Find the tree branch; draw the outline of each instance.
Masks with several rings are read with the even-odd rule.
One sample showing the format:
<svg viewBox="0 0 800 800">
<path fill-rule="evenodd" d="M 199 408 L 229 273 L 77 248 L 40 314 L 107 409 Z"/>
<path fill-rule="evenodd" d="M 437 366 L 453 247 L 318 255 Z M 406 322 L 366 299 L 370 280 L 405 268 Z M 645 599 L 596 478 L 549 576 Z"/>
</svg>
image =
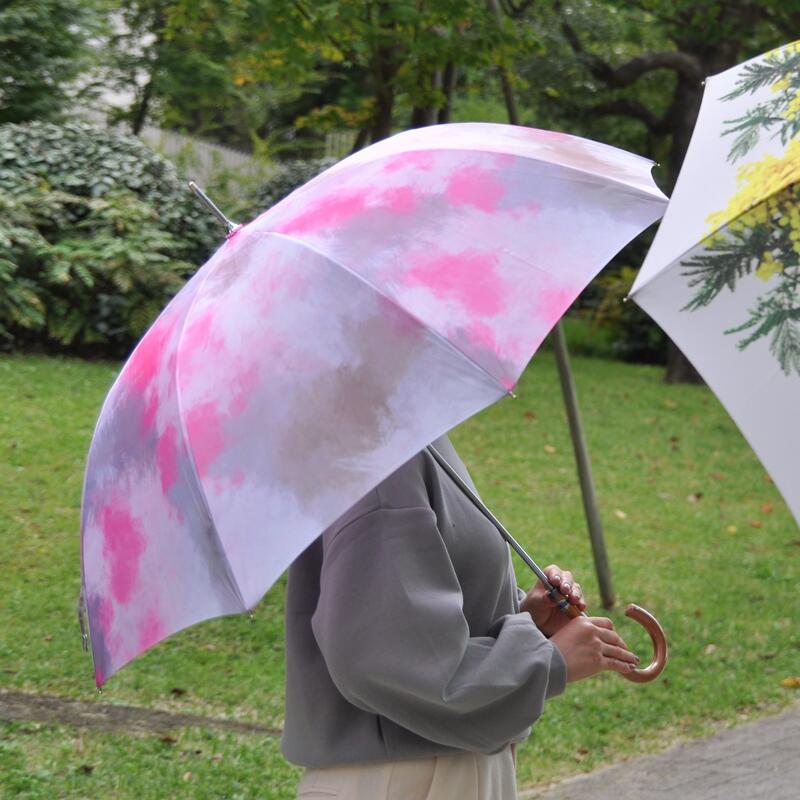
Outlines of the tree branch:
<svg viewBox="0 0 800 800">
<path fill-rule="evenodd" d="M 519 19 L 533 4 L 536 0 L 520 0 L 516 3 L 511 0 L 500 0 L 503 12 L 508 16 L 515 19 Z"/>
<path fill-rule="evenodd" d="M 671 132 L 669 121 L 665 118 L 659 117 L 638 101 L 623 98 L 619 98 L 594 105 L 590 109 L 591 113 L 602 115 L 612 115 L 629 117 L 642 121 L 653 134 L 664 135 Z"/>
<path fill-rule="evenodd" d="M 633 83 L 646 73 L 662 69 L 675 70 L 688 80 L 699 83 L 705 78 L 701 65 L 693 55 L 679 51 L 666 51 L 647 53 L 632 58 L 616 68 L 596 55 L 586 51 L 576 32 L 562 14 L 561 21 L 561 29 L 566 40 L 575 53 L 582 58 L 593 76 L 611 88 L 625 87 Z M 561 3 L 556 3 L 556 8 L 561 13 Z"/>
</svg>

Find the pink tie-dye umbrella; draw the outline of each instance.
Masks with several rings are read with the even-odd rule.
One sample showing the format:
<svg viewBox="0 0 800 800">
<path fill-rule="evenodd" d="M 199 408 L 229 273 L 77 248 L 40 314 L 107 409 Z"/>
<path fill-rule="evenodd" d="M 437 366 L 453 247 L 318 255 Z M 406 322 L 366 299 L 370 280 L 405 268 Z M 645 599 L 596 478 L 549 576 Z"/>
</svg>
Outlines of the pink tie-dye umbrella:
<svg viewBox="0 0 800 800">
<path fill-rule="evenodd" d="M 434 439 L 509 392 L 549 330 L 598 270 L 626 243 L 662 214 L 666 199 L 651 181 L 651 162 L 611 147 L 561 134 L 496 124 L 456 124 L 413 130 L 374 145 L 342 161 L 233 234 L 163 311 L 125 364 L 102 409 L 89 453 L 82 509 L 83 586 L 98 686 L 134 657 L 171 634 L 201 620 L 252 609 L 294 558 L 362 495 Z"/>
</svg>

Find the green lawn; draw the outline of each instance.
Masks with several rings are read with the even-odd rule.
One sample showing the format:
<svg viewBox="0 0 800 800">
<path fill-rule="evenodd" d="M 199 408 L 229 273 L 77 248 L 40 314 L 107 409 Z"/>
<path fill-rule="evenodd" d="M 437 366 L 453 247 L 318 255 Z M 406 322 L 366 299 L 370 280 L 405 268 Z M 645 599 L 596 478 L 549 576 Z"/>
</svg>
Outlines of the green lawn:
<svg viewBox="0 0 800 800">
<path fill-rule="evenodd" d="M 610 674 L 577 685 L 552 703 L 518 758 L 521 785 L 565 776 L 784 707 L 799 698 L 780 682 L 800 672 L 799 598 L 800 532 L 767 475 L 712 394 L 704 387 L 663 385 L 660 369 L 576 357 L 573 364 L 592 458 L 619 608 L 611 613 L 629 643 L 648 653 L 646 637 L 621 615 L 625 602 L 635 602 L 655 612 L 666 629 L 671 645 L 671 665 L 657 682 L 639 687 Z M 78 516 L 84 460 L 97 412 L 118 367 L 113 364 L 30 357 L 0 357 L 0 687 L 248 720 L 279 727 L 282 719 L 282 583 L 271 589 L 251 621 L 243 617 L 213 621 L 177 635 L 126 667 L 97 696 L 89 658 L 81 651 L 74 608 L 79 584 Z M 36 798 L 77 797 L 161 798 L 169 794 L 191 797 L 290 798 L 297 772 L 282 760 L 275 739 L 194 730 L 175 733 L 175 743 L 157 737 L 79 732 L 60 727 L 17 723 L 0 725 L 0 795 Z M 556 373 L 550 354 L 542 353 L 526 373 L 513 400 L 505 400 L 459 428 L 452 437 L 486 500 L 542 565 L 555 561 L 577 572 L 598 614 L 596 584 Z M 526 568 L 520 564 L 517 577 L 528 584 Z"/>
</svg>

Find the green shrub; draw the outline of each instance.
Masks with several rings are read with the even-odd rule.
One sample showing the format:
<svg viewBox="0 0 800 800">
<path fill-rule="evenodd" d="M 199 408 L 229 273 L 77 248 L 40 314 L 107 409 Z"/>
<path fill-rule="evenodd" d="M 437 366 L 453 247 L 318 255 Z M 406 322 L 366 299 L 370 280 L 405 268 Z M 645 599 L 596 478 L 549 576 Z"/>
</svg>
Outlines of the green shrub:
<svg viewBox="0 0 800 800">
<path fill-rule="evenodd" d="M 336 159 L 330 158 L 321 158 L 308 160 L 292 160 L 277 163 L 268 179 L 257 188 L 254 193 L 254 206 L 258 213 L 267 210 L 296 189 L 336 163 Z"/>
<path fill-rule="evenodd" d="M 33 123 L 0 127 L 0 337 L 15 346 L 33 344 L 114 356 L 124 355 L 186 279 L 221 241 L 221 229 L 182 185 L 172 165 L 137 139 L 78 122 L 62 125 Z"/>
<path fill-rule="evenodd" d="M 663 332 L 634 301 L 625 301 L 637 273 L 632 267 L 624 266 L 614 271 L 603 271 L 593 282 L 587 295 L 592 295 L 578 313 L 591 322 L 592 330 L 599 336 L 609 342 L 612 356 L 625 361 L 666 364 L 667 340 Z"/>
</svg>

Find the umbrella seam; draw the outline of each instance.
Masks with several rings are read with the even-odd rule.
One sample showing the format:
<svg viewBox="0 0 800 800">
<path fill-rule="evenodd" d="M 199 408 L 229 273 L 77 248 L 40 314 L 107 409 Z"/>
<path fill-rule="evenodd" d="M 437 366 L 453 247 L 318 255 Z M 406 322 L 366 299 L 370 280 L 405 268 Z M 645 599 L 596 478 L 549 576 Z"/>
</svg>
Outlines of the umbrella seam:
<svg viewBox="0 0 800 800">
<path fill-rule="evenodd" d="M 347 159 L 338 162 L 307 183 L 298 188 L 298 192 L 315 183 L 329 172 L 337 172 L 350 166 L 354 167 L 378 162 L 382 159 L 398 155 L 421 152 L 426 153 L 432 150 L 444 152 L 478 152 L 489 155 L 504 155 L 503 151 L 485 149 L 477 146 L 461 147 L 450 145 L 442 147 L 429 146 L 403 150 L 391 151 L 371 159 L 360 161 L 351 165 L 346 164 Z M 601 175 L 596 172 L 576 166 L 549 160 L 540 155 L 529 154 L 505 153 L 507 155 L 544 164 L 556 166 L 580 175 L 592 177 L 600 177 L 616 185 L 632 189 L 637 193 L 649 198 L 659 200 L 665 200 L 665 196 L 653 180 L 654 193 L 642 187 L 634 186 L 624 180 L 605 174 Z M 650 165 L 649 173 L 652 182 L 652 168 L 656 165 L 655 161 L 639 157 L 644 162 Z M 576 136 L 572 138 L 583 140 L 583 137 Z M 518 126 L 524 128 L 527 126 Z"/>
<path fill-rule="evenodd" d="M 389 302 L 406 316 L 418 324 L 426 331 L 430 333 L 439 341 L 443 343 L 451 350 L 457 353 L 485 375 L 507 395 L 514 395 L 511 391 L 503 385 L 502 381 L 493 375 L 488 369 L 477 362 L 443 335 L 427 324 L 401 304 L 394 298 L 387 294 L 365 277 L 340 261 L 319 249 L 300 239 L 277 232 L 269 230 L 265 231 L 255 231 L 250 235 L 262 237 L 274 236 L 294 243 L 313 252 L 339 267 L 365 285 L 381 297 Z"/>
<path fill-rule="evenodd" d="M 209 520 L 224 563 L 226 573 L 232 584 L 243 611 L 250 611 L 245 601 L 236 574 L 225 550 L 224 544 L 211 512 L 197 467 L 184 416 L 180 379 L 181 365 L 180 352 L 188 321 L 200 294 L 212 271 L 210 269 L 208 274 L 204 276 L 197 289 L 186 312 L 176 346 L 175 387 L 176 401 L 178 409 L 178 418 L 182 435 L 185 442 L 189 461 L 198 491 L 199 501 Z"/>
</svg>

